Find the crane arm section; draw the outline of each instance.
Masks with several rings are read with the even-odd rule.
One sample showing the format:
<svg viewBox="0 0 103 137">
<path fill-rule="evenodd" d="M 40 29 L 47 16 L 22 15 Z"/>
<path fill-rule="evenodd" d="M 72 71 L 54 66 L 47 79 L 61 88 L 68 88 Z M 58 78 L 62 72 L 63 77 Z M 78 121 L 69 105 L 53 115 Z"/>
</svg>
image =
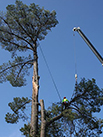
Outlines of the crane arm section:
<svg viewBox="0 0 103 137">
<path fill-rule="evenodd" d="M 92 51 L 96 56 L 102 64 L 103 66 L 103 58 L 102 57 L 92 44 L 84 34 L 81 30 L 80 27 L 76 27 L 78 28 L 74 27 L 73 30 L 73 31 L 77 31 L 80 35 L 90 48 Z"/>
</svg>

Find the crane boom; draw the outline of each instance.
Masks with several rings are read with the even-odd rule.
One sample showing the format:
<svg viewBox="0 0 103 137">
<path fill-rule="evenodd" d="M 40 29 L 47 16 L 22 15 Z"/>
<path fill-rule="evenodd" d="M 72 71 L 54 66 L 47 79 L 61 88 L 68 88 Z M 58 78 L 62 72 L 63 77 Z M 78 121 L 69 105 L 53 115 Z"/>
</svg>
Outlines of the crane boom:
<svg viewBox="0 0 103 137">
<path fill-rule="evenodd" d="M 76 27 L 78 28 L 74 27 L 73 30 L 73 31 L 77 31 L 80 35 L 90 48 L 92 51 L 96 56 L 102 64 L 103 66 L 103 58 L 102 57 L 92 44 L 84 34 L 81 30 L 80 27 Z"/>
</svg>

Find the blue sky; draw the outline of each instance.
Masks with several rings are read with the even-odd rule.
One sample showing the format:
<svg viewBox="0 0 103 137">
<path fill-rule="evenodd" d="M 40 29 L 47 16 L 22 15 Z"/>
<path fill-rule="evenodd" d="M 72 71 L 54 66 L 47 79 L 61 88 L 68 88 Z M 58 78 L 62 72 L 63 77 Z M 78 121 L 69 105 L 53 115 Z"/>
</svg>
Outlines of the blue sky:
<svg viewBox="0 0 103 137">
<path fill-rule="evenodd" d="M 103 1 L 91 0 L 34 0 L 21 0 L 26 4 L 35 3 L 42 7 L 51 11 L 54 10 L 56 11 L 59 24 L 49 32 L 45 40 L 41 41 L 40 44 L 44 53 L 49 66 L 55 81 L 60 93 L 61 97 L 65 96 L 70 99 L 74 89 L 75 81 L 75 71 L 74 48 L 74 42 L 75 40 L 76 54 L 76 58 L 78 78 L 78 83 L 81 78 L 85 77 L 86 79 L 90 79 L 95 78 L 98 86 L 103 89 L 103 69 L 102 65 L 79 35 L 76 31 L 74 38 L 73 34 L 73 30 L 72 32 L 73 27 L 80 27 L 102 56 L 103 56 L 103 41 L 102 43 L 103 35 Z M 8 106 L 8 103 L 12 101 L 15 96 L 19 97 L 26 96 L 31 97 L 32 93 L 32 69 L 29 77 L 27 77 L 27 86 L 20 88 L 15 88 L 10 85 L 9 82 L 0 84 L 0 94 L 1 92 L 0 101 L 0 124 L 1 122 L 0 128 L 1 132 L 0 133 L 0 137 L 22 137 L 20 131 L 19 133 L 19 128 L 23 126 L 22 120 L 17 124 L 12 125 L 6 123 L 4 118 L 6 113 L 11 111 Z M 41 53 L 38 47 L 39 64 L 40 86 L 39 99 L 44 99 L 46 108 L 51 105 L 52 102 L 58 102 L 59 100 L 58 96 L 55 89 Z M 0 64 L 7 62 L 10 58 L 10 54 L 6 51 L 0 49 Z M 16 0 L 9 0 L 5 1 L 0 1 L 0 10 L 5 11 L 6 6 L 9 4 L 14 4 Z M 103 106 L 101 113 L 96 115 L 99 118 L 103 118 Z"/>
</svg>

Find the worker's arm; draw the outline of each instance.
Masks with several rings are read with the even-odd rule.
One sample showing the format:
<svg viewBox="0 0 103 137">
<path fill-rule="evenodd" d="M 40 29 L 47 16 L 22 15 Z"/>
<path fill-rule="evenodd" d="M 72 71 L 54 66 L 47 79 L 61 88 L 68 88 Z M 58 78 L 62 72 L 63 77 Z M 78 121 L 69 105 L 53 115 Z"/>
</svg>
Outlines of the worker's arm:
<svg viewBox="0 0 103 137">
<path fill-rule="evenodd" d="M 65 100 L 69 102 L 69 100 L 67 99 Z"/>
</svg>

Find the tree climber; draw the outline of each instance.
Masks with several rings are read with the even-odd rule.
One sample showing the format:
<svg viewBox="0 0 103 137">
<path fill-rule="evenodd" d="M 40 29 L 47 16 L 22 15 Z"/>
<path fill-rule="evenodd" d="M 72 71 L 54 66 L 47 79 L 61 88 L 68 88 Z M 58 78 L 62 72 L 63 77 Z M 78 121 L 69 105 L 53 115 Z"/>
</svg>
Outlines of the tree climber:
<svg viewBox="0 0 103 137">
<path fill-rule="evenodd" d="M 69 101 L 68 100 L 65 96 L 62 101 L 62 105 L 65 106 L 65 110 L 68 106 Z"/>
</svg>

